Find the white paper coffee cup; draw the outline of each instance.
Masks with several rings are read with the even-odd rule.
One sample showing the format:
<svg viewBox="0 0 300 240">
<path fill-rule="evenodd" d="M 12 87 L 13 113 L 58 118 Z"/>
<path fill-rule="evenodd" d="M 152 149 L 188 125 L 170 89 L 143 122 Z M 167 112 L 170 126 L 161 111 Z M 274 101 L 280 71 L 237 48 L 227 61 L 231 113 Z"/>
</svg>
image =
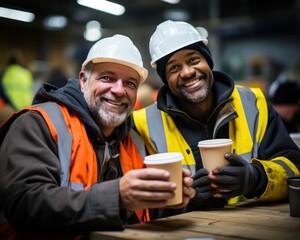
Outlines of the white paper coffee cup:
<svg viewBox="0 0 300 240">
<path fill-rule="evenodd" d="M 229 163 L 224 157 L 225 153 L 231 153 L 232 149 L 232 140 L 230 139 L 209 139 L 211 140 L 206 140 L 198 142 L 198 146 L 201 154 L 202 162 L 204 168 L 211 172 L 213 169 L 219 166 L 224 166 L 229 165 Z"/>
<path fill-rule="evenodd" d="M 145 159 L 144 163 L 146 164 L 147 168 L 157 168 L 167 170 L 170 174 L 170 181 L 176 183 L 177 187 L 175 191 L 175 195 L 174 198 L 168 200 L 168 206 L 176 205 L 182 203 L 182 163 L 183 157 L 182 153 L 178 152 L 169 152 L 167 153 L 162 153 L 150 155 L 145 157 Z"/>
</svg>

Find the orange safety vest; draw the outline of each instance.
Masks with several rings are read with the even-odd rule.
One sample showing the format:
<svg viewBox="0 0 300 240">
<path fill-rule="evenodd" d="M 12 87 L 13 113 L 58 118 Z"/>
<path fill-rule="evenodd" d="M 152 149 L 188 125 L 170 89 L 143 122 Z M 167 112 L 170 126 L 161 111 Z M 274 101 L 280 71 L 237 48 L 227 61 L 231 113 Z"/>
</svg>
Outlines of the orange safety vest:
<svg viewBox="0 0 300 240">
<path fill-rule="evenodd" d="M 0 109 L 4 106 L 4 102 L 2 98 L 0 96 Z"/>
<path fill-rule="evenodd" d="M 71 158 L 66 157 L 66 151 L 57 151 L 63 156 L 58 156 L 61 164 L 68 167 L 62 176 L 61 183 L 62 186 L 68 186 L 77 190 L 87 190 L 92 184 L 97 183 L 98 175 L 97 158 L 93 147 L 87 135 L 84 125 L 76 115 L 68 111 L 66 107 L 52 102 L 30 106 L 14 114 L 14 118 L 24 112 L 30 110 L 39 112 L 42 116 L 47 124 L 53 138 L 59 149 L 60 141 L 67 145 L 70 144 L 70 154 Z M 126 138 L 120 142 L 120 150 L 119 148 L 121 167 L 124 174 L 131 170 L 144 168 L 144 162 L 130 134 L 128 134 Z M 15 233 L 9 223 L 5 222 L 4 224 L 0 224 L 0 238 L 4 234 L 5 230 L 10 231 L 9 235 L 5 235 L 10 237 L 4 239 L 19 239 L 13 236 Z M 149 210 L 136 210 L 135 212 L 141 223 L 150 221 Z M 54 122 L 61 122 L 62 117 L 65 123 L 64 126 L 68 128 L 69 135 L 73 139 L 68 139 L 62 129 L 58 129 Z M 60 109 L 59 116 L 56 111 L 54 118 L 51 118 L 51 113 L 49 114 L 55 108 Z M 62 164 L 62 160 L 66 162 Z M 67 146 L 64 150 L 69 148 Z"/>
</svg>

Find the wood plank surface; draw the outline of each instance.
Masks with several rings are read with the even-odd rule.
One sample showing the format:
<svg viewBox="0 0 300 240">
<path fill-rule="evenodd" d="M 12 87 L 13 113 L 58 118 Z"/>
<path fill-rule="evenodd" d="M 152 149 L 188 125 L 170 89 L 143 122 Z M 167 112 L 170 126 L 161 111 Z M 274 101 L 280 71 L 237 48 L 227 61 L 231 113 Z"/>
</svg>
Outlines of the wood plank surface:
<svg viewBox="0 0 300 240">
<path fill-rule="evenodd" d="M 289 240 L 300 239 L 300 218 L 294 218 L 289 215 L 289 205 L 286 203 L 267 203 L 248 202 L 232 206 L 226 206 L 226 208 L 201 211 L 196 211 L 156 220 L 146 224 L 137 224 L 129 226 L 124 231 L 102 232 L 93 232 L 89 235 L 91 240 L 123 239 L 140 240 L 149 239 L 153 240 L 158 239 L 179 239 L 184 240 L 188 238 L 199 239 L 204 239 L 206 238 L 219 240 L 238 239 L 254 239 L 271 240 L 282 239 Z"/>
</svg>

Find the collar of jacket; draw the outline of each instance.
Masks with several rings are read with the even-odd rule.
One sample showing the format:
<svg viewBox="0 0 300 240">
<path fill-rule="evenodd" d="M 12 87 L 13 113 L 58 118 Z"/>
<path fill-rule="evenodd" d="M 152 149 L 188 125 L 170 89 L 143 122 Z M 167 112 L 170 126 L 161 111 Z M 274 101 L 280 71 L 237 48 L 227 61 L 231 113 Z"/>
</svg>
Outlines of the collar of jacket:
<svg viewBox="0 0 300 240">
<path fill-rule="evenodd" d="M 234 89 L 234 81 L 227 75 L 221 72 L 213 71 L 214 81 L 212 89 L 214 97 L 215 106 L 214 112 L 221 107 L 226 103 L 233 101 L 230 97 Z M 192 119 L 189 115 L 184 112 L 176 103 L 174 96 L 168 87 L 165 85 L 159 89 L 157 100 L 157 105 L 158 109 L 167 113 L 174 116 L 179 116 L 187 118 Z"/>
</svg>

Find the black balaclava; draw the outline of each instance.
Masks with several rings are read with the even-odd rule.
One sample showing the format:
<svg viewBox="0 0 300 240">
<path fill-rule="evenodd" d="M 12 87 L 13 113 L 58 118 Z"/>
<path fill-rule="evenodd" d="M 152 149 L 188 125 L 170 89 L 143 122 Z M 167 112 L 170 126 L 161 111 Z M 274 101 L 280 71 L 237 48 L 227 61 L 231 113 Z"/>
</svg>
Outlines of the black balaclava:
<svg viewBox="0 0 300 240">
<path fill-rule="evenodd" d="M 181 48 L 167 55 L 160 59 L 156 62 L 156 70 L 161 79 L 167 87 L 168 85 L 168 83 L 166 77 L 166 65 L 171 56 L 176 52 L 180 50 L 186 49 L 190 49 L 198 51 L 204 56 L 210 68 L 213 69 L 213 62 L 209 48 L 201 41 L 197 42 Z"/>
</svg>

